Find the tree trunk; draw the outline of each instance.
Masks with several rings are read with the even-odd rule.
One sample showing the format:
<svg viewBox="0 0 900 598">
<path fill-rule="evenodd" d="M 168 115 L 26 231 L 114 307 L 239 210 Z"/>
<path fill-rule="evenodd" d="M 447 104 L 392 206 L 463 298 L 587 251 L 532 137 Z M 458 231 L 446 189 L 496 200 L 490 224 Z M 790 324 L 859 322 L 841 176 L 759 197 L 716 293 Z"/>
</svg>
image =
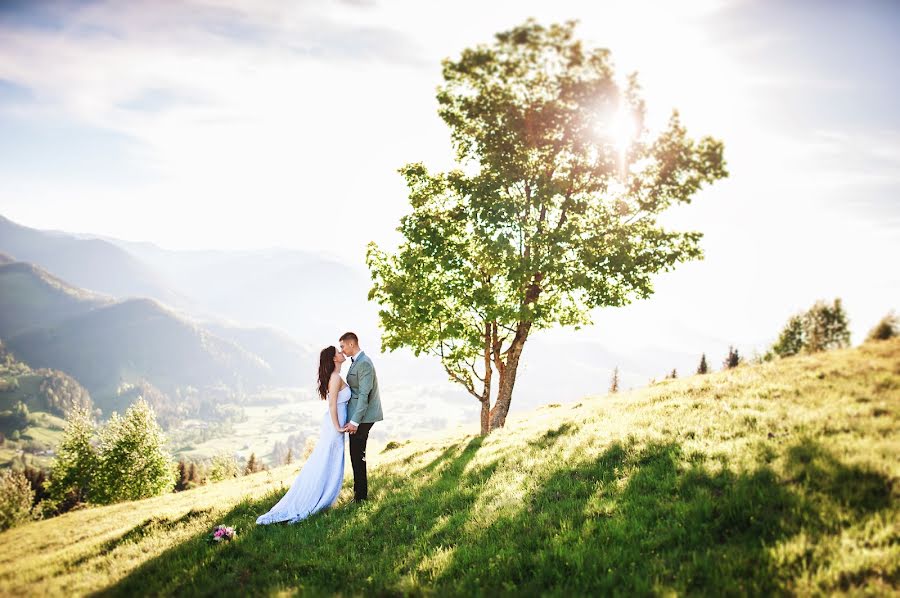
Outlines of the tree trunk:
<svg viewBox="0 0 900 598">
<path fill-rule="evenodd" d="M 530 330 L 531 322 L 520 322 L 517 328 L 516 334 L 508 351 L 505 366 L 500 376 L 498 395 L 494 406 L 490 413 L 490 429 L 503 427 L 510 407 L 511 399 L 516 379 L 517 370 L 522 351 Z"/>
<path fill-rule="evenodd" d="M 491 428 L 490 421 L 490 404 L 489 400 L 483 400 L 481 403 L 481 413 L 480 420 L 481 430 L 480 432 L 481 436 L 487 436 L 490 432 Z"/>
<path fill-rule="evenodd" d="M 484 334 L 484 361 L 485 373 L 483 383 L 483 390 L 481 400 L 481 415 L 480 420 L 481 430 L 480 432 L 482 436 L 487 436 L 490 432 L 491 428 L 490 421 L 490 400 L 492 377 L 491 361 L 492 351 L 492 331 L 494 331 L 492 323 L 486 323 Z"/>
</svg>

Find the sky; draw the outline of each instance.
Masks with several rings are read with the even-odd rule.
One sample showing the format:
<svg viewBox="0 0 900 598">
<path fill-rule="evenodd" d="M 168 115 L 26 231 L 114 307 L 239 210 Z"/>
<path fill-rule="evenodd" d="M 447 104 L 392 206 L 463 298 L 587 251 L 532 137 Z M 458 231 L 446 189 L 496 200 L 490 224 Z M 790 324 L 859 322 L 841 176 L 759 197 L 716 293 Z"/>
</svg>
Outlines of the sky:
<svg viewBox="0 0 900 598">
<path fill-rule="evenodd" d="M 101 234 L 179 249 L 295 248 L 337 256 L 362 269 L 369 240 L 390 248 L 400 240 L 395 228 L 410 206 L 397 168 L 412 161 L 440 170 L 453 166 L 448 131 L 436 113 L 435 88 L 440 82 L 440 61 L 533 17 L 544 23 L 578 19 L 578 35 L 590 45 L 610 48 L 620 78 L 636 70 L 647 102 L 650 128 L 659 127 L 676 108 L 691 135 L 722 138 L 730 174 L 663 218 L 666 224 L 704 232 L 705 259 L 658 276 L 654 298 L 621 308 L 596 310 L 592 328 L 540 332 L 520 385 L 570 349 L 574 380 L 559 385 L 568 394 L 604 391 L 612 366 L 620 365 L 626 385 L 639 385 L 676 367 L 681 373 L 694 368 L 702 350 L 718 365 L 731 343 L 748 355 L 772 342 L 788 316 L 820 299 L 843 298 L 856 344 L 887 310 L 900 306 L 900 60 L 900 3 L 891 0 L 803 1 L 704 0 L 690 1 L 483 1 L 426 2 L 407 0 L 284 1 L 190 0 L 182 2 L 0 2 L 0 214 L 29 227 Z"/>
</svg>

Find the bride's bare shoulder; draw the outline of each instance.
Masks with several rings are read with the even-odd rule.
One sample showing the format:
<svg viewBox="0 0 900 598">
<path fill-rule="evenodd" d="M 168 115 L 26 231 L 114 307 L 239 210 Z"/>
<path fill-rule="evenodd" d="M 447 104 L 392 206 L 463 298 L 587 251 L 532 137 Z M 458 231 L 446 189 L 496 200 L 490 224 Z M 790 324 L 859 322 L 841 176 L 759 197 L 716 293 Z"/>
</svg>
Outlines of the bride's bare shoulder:
<svg viewBox="0 0 900 598">
<path fill-rule="evenodd" d="M 334 384 L 339 380 L 338 387 L 341 391 L 346 385 L 344 380 L 337 371 L 336 371 L 331 374 L 331 377 L 329 381 L 329 385 Z"/>
</svg>

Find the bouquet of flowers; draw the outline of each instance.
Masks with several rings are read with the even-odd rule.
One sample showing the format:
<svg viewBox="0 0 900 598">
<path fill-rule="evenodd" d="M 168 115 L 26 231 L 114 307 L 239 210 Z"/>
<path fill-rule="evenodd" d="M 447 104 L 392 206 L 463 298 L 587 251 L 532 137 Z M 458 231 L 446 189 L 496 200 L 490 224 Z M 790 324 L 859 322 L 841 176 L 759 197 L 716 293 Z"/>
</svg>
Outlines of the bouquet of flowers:
<svg viewBox="0 0 900 598">
<path fill-rule="evenodd" d="M 236 536 L 236 532 L 234 528 L 219 524 L 213 532 L 208 535 L 207 539 L 209 543 L 220 543 L 220 542 L 233 540 Z"/>
</svg>

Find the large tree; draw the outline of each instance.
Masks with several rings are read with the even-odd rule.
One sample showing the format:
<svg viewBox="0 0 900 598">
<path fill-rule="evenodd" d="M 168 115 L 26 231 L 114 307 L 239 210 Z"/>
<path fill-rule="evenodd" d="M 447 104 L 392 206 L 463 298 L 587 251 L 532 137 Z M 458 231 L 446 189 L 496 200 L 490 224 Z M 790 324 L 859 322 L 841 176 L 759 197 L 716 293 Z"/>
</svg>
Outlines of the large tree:
<svg viewBox="0 0 900 598">
<path fill-rule="evenodd" d="M 496 36 L 494 43 L 464 50 L 458 59 L 443 61 L 443 83 L 438 89 L 439 114 L 449 127 L 460 169 L 434 174 L 419 162 L 402 167 L 413 211 L 401 220 L 402 243 L 394 254 L 370 244 L 368 262 L 374 282 L 369 298 L 380 302 L 384 345 L 391 350 L 401 347 L 438 356 L 450 377 L 481 402 L 481 433 L 505 424 L 524 346 L 532 330 L 561 325 L 586 325 L 592 308 L 623 305 L 652 295 L 652 275 L 685 261 L 701 258 L 700 231 L 670 231 L 657 223 L 658 215 L 675 204 L 689 203 L 702 186 L 726 176 L 722 142 L 709 137 L 691 140 L 674 110 L 665 128 L 653 138 L 644 125 L 645 106 L 634 74 L 623 87 L 616 82 L 608 50 L 587 48 L 574 35 L 575 23 L 544 27 L 532 20 Z M 495 403 L 490 405 L 493 385 L 498 389 Z"/>
</svg>

